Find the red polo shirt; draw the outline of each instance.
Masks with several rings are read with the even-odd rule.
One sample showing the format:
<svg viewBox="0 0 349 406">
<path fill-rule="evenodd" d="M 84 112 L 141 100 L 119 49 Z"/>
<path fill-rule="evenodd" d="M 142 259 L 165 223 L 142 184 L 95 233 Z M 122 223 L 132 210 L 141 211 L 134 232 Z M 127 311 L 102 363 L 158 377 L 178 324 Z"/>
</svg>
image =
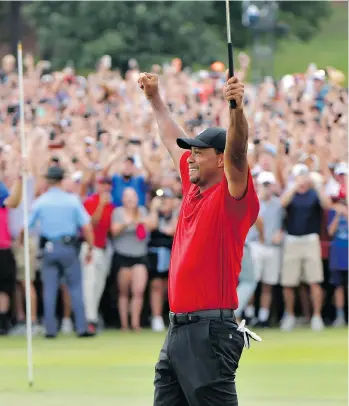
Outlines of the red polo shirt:
<svg viewBox="0 0 349 406">
<path fill-rule="evenodd" d="M 113 203 L 109 203 L 104 207 L 99 223 L 93 226 L 94 234 L 94 245 L 99 248 L 105 248 L 107 241 L 107 236 L 110 229 L 112 213 L 114 209 Z M 99 195 L 95 194 L 87 199 L 84 204 L 86 211 L 92 216 L 97 208 L 99 201 Z"/>
<path fill-rule="evenodd" d="M 169 302 L 171 311 L 178 313 L 221 308 L 234 309 L 238 308 L 237 288 L 240 271 L 245 239 L 250 228 L 256 220 L 259 212 L 259 202 L 254 187 L 251 175 L 249 173 L 247 194 L 239 202 L 230 196 L 225 175 L 221 181 L 201 194 L 198 186 L 190 183 L 187 159 L 190 153 L 186 151 L 181 158 L 180 167 L 183 189 L 183 200 L 172 250 L 169 278 Z"/>
</svg>

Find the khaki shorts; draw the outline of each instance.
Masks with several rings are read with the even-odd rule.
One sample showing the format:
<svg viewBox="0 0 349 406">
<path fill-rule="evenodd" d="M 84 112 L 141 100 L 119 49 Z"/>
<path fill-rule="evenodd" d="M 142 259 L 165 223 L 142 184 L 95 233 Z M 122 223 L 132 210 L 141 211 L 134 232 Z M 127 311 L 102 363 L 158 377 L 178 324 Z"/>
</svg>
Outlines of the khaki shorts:
<svg viewBox="0 0 349 406">
<path fill-rule="evenodd" d="M 301 282 L 309 284 L 323 282 L 323 266 L 321 256 L 321 246 L 319 237 L 316 233 L 311 235 L 301 236 L 287 236 L 285 243 L 283 257 L 283 265 L 281 273 L 281 285 L 285 287 L 294 287 L 299 286 Z"/>
<path fill-rule="evenodd" d="M 29 248 L 30 270 L 30 280 L 34 281 L 37 268 L 37 258 L 36 260 L 38 249 L 38 241 L 36 237 L 29 237 Z M 14 247 L 13 250 L 16 262 L 17 272 L 17 281 L 25 281 L 25 261 L 24 246 L 19 247 Z"/>
<path fill-rule="evenodd" d="M 281 269 L 281 257 L 282 251 L 281 247 L 275 246 L 266 246 L 258 242 L 250 243 L 251 254 L 253 259 L 255 276 L 257 282 L 261 282 L 265 284 L 272 285 L 277 285 L 279 281 Z"/>
</svg>

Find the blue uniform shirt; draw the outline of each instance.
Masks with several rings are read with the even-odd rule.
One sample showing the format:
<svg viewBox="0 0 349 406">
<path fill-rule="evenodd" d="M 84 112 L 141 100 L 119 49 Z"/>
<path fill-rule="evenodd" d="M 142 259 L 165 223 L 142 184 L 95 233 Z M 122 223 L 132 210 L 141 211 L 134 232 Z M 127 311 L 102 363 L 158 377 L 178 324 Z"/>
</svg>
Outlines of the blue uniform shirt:
<svg viewBox="0 0 349 406">
<path fill-rule="evenodd" d="M 81 227 L 88 224 L 91 219 L 77 196 L 66 192 L 58 188 L 53 187 L 49 191 L 45 193 L 36 200 L 33 205 L 32 211 L 29 218 L 29 228 L 33 228 L 38 222 L 39 224 L 40 235 L 48 239 L 54 240 L 66 236 L 77 236 Z"/>
<path fill-rule="evenodd" d="M 121 175 L 115 174 L 112 178 L 112 197 L 114 206 L 118 207 L 122 205 L 122 198 L 125 188 L 129 187 L 134 188 L 138 196 L 139 202 L 139 206 L 145 206 L 146 200 L 146 187 L 145 180 L 143 176 L 132 176 L 129 180 L 125 180 Z"/>
</svg>

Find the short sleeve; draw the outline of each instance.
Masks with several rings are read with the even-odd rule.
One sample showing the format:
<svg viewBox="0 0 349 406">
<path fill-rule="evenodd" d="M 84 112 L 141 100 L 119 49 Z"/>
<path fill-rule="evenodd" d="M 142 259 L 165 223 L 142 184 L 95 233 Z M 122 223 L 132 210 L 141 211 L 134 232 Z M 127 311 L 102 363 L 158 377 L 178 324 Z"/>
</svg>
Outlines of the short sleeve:
<svg viewBox="0 0 349 406">
<path fill-rule="evenodd" d="M 258 216 L 260 206 L 258 197 L 256 193 L 251 174 L 249 169 L 248 174 L 248 180 L 247 189 L 245 195 L 241 199 L 237 200 L 232 197 L 229 192 L 228 187 L 228 183 L 225 175 L 222 181 L 222 186 L 224 191 L 225 197 L 225 202 L 228 210 L 233 212 L 238 219 L 245 220 L 245 222 L 248 227 L 247 231 L 255 222 Z"/>
<path fill-rule="evenodd" d="M 122 208 L 118 207 L 114 209 L 112 215 L 112 223 L 115 223 L 122 224 L 124 219 L 123 218 L 121 211 L 122 211 Z"/>
<path fill-rule="evenodd" d="M 188 157 L 190 156 L 191 152 L 187 151 L 182 156 L 180 160 L 180 174 L 182 182 L 182 189 L 183 195 L 187 194 L 188 191 L 191 184 L 190 182 L 189 175 L 189 165 L 187 161 Z"/>
<path fill-rule="evenodd" d="M 77 223 L 80 228 L 90 223 L 90 217 L 85 208 L 81 202 L 77 200 L 76 206 L 77 222 Z"/>
</svg>

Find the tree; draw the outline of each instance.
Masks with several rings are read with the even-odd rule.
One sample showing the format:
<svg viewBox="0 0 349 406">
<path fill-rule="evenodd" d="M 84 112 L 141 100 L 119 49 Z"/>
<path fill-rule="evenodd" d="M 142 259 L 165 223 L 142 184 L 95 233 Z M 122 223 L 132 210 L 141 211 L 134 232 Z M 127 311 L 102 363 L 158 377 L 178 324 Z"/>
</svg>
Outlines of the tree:
<svg viewBox="0 0 349 406">
<path fill-rule="evenodd" d="M 218 59 L 226 60 L 226 47 L 225 2 L 221 1 L 147 1 L 139 2 L 113 1 L 71 2 L 60 1 L 56 2 L 33 2 L 24 6 L 25 15 L 36 29 L 41 56 L 50 59 L 55 67 L 60 67 L 73 59 L 78 68 L 93 67 L 97 59 L 104 54 L 110 54 L 115 65 L 125 68 L 129 58 L 137 58 L 143 70 L 153 63 L 161 63 L 175 56 L 180 57 L 185 65 L 201 64 L 205 66 Z M 302 40 L 309 40 L 316 32 L 322 19 L 329 15 L 330 7 L 327 2 L 280 2 L 281 15 L 291 26 L 293 34 Z M 235 46 L 241 48 L 247 46 L 251 40 L 249 30 L 241 24 L 241 2 L 231 2 L 232 37 Z"/>
</svg>

